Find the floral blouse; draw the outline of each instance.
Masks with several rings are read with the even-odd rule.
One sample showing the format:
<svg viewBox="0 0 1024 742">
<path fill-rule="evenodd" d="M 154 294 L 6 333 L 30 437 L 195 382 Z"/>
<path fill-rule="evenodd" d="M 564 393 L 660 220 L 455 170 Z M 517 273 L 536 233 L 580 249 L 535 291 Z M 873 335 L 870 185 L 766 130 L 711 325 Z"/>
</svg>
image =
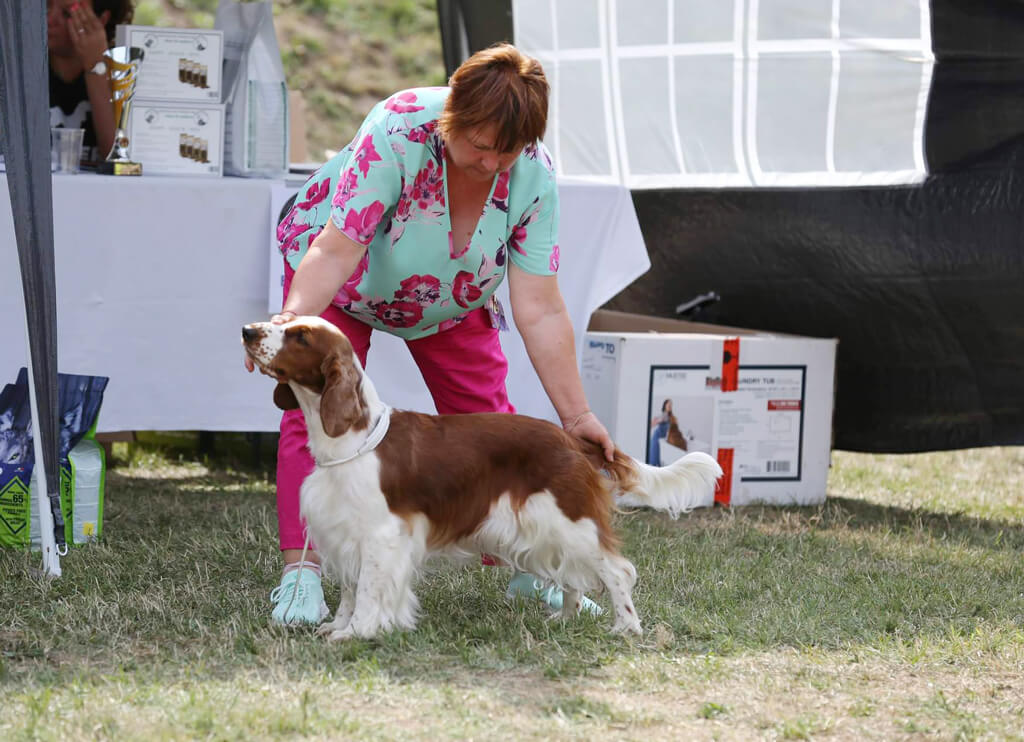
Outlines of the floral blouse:
<svg viewBox="0 0 1024 742">
<path fill-rule="evenodd" d="M 277 229 L 282 256 L 296 269 L 310 244 L 330 218 L 345 235 L 369 248 L 355 272 L 333 299 L 334 304 L 367 324 L 406 339 L 417 339 L 458 324 L 471 311 L 486 304 L 504 277 L 509 259 L 526 272 L 542 275 L 556 274 L 559 265 L 557 188 L 551 158 L 541 142 L 527 146 L 509 170 L 496 176 L 475 231 L 466 245 L 453 244 L 448 206 L 445 146 L 436 128 L 449 88 L 421 88 L 402 91 L 374 106 L 351 143 L 312 175 L 299 192 L 293 208 Z"/>
</svg>

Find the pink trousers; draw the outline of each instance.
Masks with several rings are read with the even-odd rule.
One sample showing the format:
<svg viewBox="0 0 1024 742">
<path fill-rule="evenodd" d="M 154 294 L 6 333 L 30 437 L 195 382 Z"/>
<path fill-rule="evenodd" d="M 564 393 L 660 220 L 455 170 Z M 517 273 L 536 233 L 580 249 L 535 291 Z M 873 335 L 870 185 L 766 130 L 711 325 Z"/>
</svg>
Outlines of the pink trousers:
<svg viewBox="0 0 1024 742">
<path fill-rule="evenodd" d="M 446 331 L 406 343 L 432 396 L 439 415 L 479 412 L 515 413 L 507 395 L 506 382 L 508 363 L 501 349 L 497 330 L 492 327 L 487 309 L 478 309 L 458 325 Z M 291 410 L 283 413 L 278 450 L 276 486 L 280 549 L 302 549 L 305 541 L 304 526 L 299 515 L 299 493 L 301 484 L 313 469 L 313 461 L 308 449 L 305 422 L 300 410 Z M 339 327 L 350 340 L 365 369 L 372 328 L 331 305 L 321 316 Z M 294 271 L 285 264 L 284 294 L 286 298 Z"/>
</svg>

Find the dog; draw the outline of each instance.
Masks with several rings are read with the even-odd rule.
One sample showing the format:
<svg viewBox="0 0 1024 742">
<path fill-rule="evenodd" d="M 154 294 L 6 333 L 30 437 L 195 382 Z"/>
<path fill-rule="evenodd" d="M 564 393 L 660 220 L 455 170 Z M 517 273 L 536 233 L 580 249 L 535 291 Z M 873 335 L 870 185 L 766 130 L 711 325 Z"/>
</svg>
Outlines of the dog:
<svg viewBox="0 0 1024 742">
<path fill-rule="evenodd" d="M 256 323 L 244 326 L 241 339 L 248 355 L 262 371 L 278 380 L 273 399 L 280 409 L 302 409 L 315 466 L 300 488 L 300 512 L 328 572 L 340 582 L 341 597 L 333 620 L 318 629 L 332 640 L 375 636 L 386 631 L 415 628 L 418 604 L 412 585 L 428 556 L 471 558 L 485 552 L 516 568 L 554 582 L 564 590 L 563 619 L 578 614 L 583 592 L 606 588 L 613 607 L 613 632 L 643 633 L 631 596 L 636 577 L 635 567 L 619 553 L 620 542 L 612 528 L 613 494 L 620 489 L 635 503 L 677 515 L 708 499 L 722 470 L 711 456 L 693 452 L 666 469 L 644 465 L 616 449 L 613 462 L 606 459 L 599 445 L 575 438 L 550 422 L 520 415 L 498 414 L 430 415 L 392 409 L 382 402 L 343 332 L 320 317 L 298 317 L 284 324 Z"/>
<path fill-rule="evenodd" d="M 666 439 L 668 443 L 684 451 L 688 448 L 687 442 L 678 425 L 678 420 L 674 414 L 670 414 L 670 423 Z"/>
</svg>

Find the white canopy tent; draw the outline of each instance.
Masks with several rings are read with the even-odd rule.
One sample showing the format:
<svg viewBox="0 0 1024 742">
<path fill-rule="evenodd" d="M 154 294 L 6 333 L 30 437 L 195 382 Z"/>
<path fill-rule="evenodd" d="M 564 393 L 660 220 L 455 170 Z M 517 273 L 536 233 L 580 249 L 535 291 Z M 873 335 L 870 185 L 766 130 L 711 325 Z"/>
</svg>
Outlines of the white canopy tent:
<svg viewBox="0 0 1024 742">
<path fill-rule="evenodd" d="M 553 86 L 547 141 L 561 176 L 624 184 L 631 189 L 672 188 L 889 185 L 921 182 L 926 174 L 923 140 L 924 119 L 933 65 L 929 0 L 517 0 L 512 1 L 515 44 L 541 61 Z"/>
</svg>

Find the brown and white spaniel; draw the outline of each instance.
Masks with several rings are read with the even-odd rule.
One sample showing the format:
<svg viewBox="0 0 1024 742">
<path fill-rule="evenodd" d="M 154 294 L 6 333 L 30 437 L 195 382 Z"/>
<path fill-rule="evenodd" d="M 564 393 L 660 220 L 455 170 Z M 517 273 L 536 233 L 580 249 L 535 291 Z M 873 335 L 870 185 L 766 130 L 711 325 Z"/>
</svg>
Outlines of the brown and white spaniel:
<svg viewBox="0 0 1024 742">
<path fill-rule="evenodd" d="M 710 499 L 721 468 L 709 455 L 693 452 L 665 469 L 645 465 L 616 450 L 613 463 L 606 461 L 599 446 L 574 438 L 552 423 L 526 416 L 503 414 L 430 415 L 392 409 L 382 402 L 342 331 L 318 317 L 299 317 L 285 324 L 257 323 L 243 327 L 243 345 L 255 364 L 278 380 L 273 399 L 281 409 L 301 408 L 307 424 L 310 450 L 317 465 L 301 487 L 301 510 L 311 538 L 328 570 L 341 584 L 341 596 L 334 620 L 320 627 L 332 640 L 373 636 L 386 631 L 414 628 L 418 605 L 412 586 L 426 558 L 436 555 L 464 558 L 486 553 L 564 588 L 563 617 L 577 614 L 582 592 L 606 587 L 614 609 L 614 631 L 642 633 L 631 596 L 636 577 L 635 567 L 619 553 L 619 540 L 612 529 L 613 493 L 619 491 L 630 504 L 644 505 L 676 515 Z"/>
</svg>

